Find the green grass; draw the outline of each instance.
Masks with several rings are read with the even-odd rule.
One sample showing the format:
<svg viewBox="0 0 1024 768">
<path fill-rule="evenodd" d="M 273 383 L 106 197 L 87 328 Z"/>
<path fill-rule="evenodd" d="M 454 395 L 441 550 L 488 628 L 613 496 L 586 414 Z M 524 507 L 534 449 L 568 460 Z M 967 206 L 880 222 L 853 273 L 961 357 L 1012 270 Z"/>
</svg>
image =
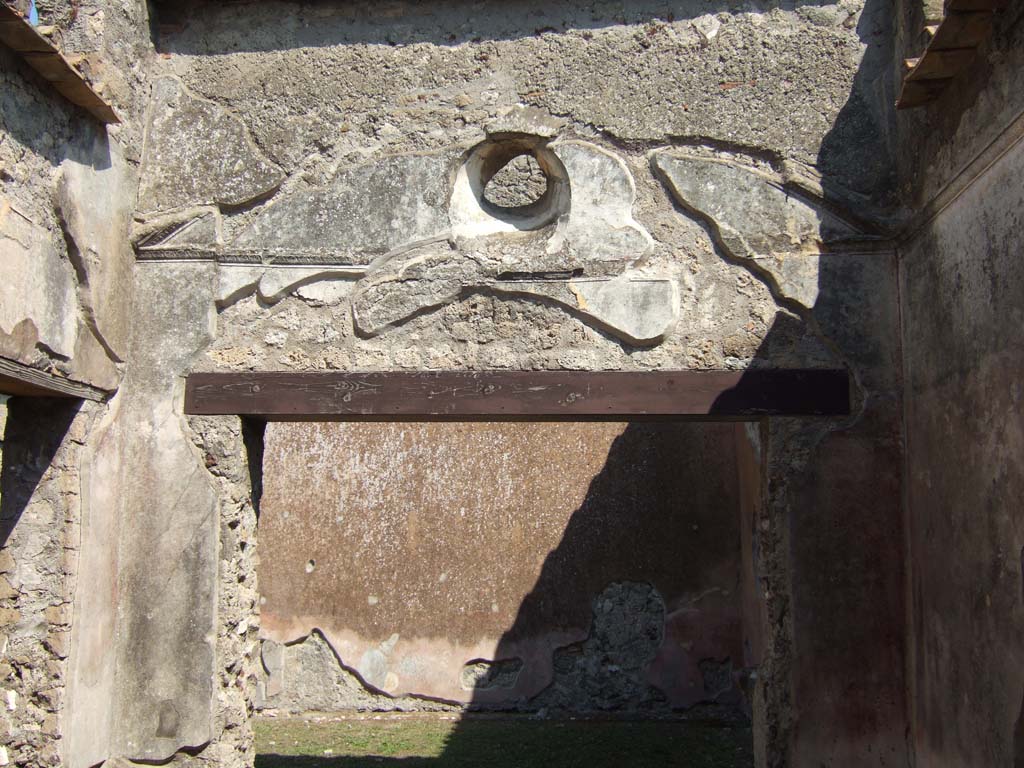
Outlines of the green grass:
<svg viewBox="0 0 1024 768">
<path fill-rule="evenodd" d="M 257 749 L 256 768 L 553 768 L 664 768 L 671 766 L 690 768 L 748 768 L 753 765 L 750 727 L 671 720 L 539 720 L 521 716 L 458 716 L 429 714 L 390 714 L 310 718 L 257 718 L 254 723 Z"/>
</svg>

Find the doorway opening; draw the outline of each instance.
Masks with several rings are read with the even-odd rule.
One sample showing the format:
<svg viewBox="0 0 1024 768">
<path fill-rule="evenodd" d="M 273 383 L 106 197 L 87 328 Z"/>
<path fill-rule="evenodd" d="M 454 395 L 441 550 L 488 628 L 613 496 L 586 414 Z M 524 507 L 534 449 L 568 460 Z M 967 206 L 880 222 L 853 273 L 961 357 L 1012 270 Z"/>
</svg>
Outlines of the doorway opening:
<svg viewBox="0 0 1024 768">
<path fill-rule="evenodd" d="M 766 766 L 784 709 L 789 641 L 785 617 L 769 611 L 766 601 L 788 587 L 786 545 L 769 520 L 766 436 L 770 416 L 840 417 L 850 414 L 849 376 L 842 370 L 761 369 L 753 371 L 584 372 L 580 371 L 312 372 L 195 373 L 186 380 L 185 409 L 208 447 L 218 443 L 213 416 L 247 416 L 253 543 L 259 515 L 260 588 L 259 632 L 238 609 L 247 602 L 232 592 L 235 579 L 222 580 L 221 627 L 226 662 L 245 646 L 244 660 L 225 666 L 228 694 L 264 716 L 325 706 L 311 698 L 281 707 L 311 668 L 315 695 L 344 688 L 370 698 L 363 710 L 442 709 L 450 730 L 434 732 L 435 753 L 403 751 L 404 740 L 385 730 L 378 750 L 365 723 L 344 725 L 364 746 L 343 756 L 322 741 L 264 734 L 257 742 L 261 766 L 329 761 L 336 768 L 400 759 L 437 767 L 502 762 L 478 752 L 481 740 L 509 764 L 530 765 L 539 759 L 518 749 L 547 743 L 544 735 L 499 728 L 504 740 L 473 733 L 478 717 L 520 718 L 519 723 L 578 722 L 598 711 L 604 722 L 631 707 L 638 716 L 720 728 L 715 736 L 681 736 L 684 747 L 633 741 L 623 747 L 584 737 L 609 764 Z M 251 560 L 254 547 L 233 546 L 222 527 L 222 561 Z M 727 710 L 746 716 L 739 744 L 719 740 L 732 725 Z M 239 476 L 238 457 L 222 446 L 207 466 L 222 460 Z M 235 729 L 238 750 L 251 750 L 248 729 Z M 229 509 L 244 509 L 237 486 L 229 486 Z M 557 765 L 583 764 L 543 746 Z M 635 572 L 657 550 L 670 560 Z M 294 515 L 313 524 L 292 530 L 282 523 Z M 307 718 L 294 727 L 308 734 L 317 723 Z M 266 511 L 279 503 L 277 530 Z M 658 756 L 649 761 L 641 750 L 655 745 Z M 232 517 L 226 529 L 250 530 Z M 619 642 L 632 661 L 618 663 Z M 530 529 L 530 521 L 562 521 Z M 236 581 L 258 575 L 249 567 Z"/>
<path fill-rule="evenodd" d="M 752 541 L 760 479 L 757 423 L 677 421 L 353 422 L 269 422 L 264 432 L 259 523 L 260 673 L 256 702 L 257 766 L 278 766 L 313 760 L 345 768 L 394 760 L 434 766 L 477 764 L 615 765 L 619 763 L 753 766 L 752 703 L 763 633 Z"/>
</svg>

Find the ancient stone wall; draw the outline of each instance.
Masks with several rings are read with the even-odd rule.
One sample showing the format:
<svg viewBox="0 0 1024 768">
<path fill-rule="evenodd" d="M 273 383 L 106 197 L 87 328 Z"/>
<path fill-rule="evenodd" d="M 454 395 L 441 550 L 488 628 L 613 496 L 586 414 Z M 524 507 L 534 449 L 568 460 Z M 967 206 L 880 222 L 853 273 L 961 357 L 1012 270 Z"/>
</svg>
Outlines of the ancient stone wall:
<svg viewBox="0 0 1024 768">
<path fill-rule="evenodd" d="M 22 345 L 7 354 L 72 375 L 109 375 L 119 391 L 96 420 L 83 449 L 81 570 L 104 588 L 76 592 L 67 698 L 75 713 L 62 739 L 67 765 L 84 768 L 109 758 L 247 765 L 253 757 L 246 716 L 256 702 L 260 635 L 254 535 L 259 498 L 259 436 L 233 419 L 185 419 L 181 407 L 182 377 L 195 370 L 708 369 L 768 366 L 846 368 L 854 384 L 854 414 L 846 420 L 773 420 L 754 429 L 745 471 L 764 481 L 745 505 L 755 597 L 744 613 L 763 618 L 762 652 L 753 697 L 761 766 L 861 766 L 878 758 L 905 761 L 899 349 L 895 254 L 889 238 L 895 218 L 892 17 L 882 0 L 736 5 L 679 0 L 670 4 L 482 3 L 157 3 L 151 25 L 140 4 L 82 2 L 74 18 L 47 4 L 68 51 L 79 51 L 126 121 L 103 140 L 61 113 L 43 86 L 15 65 L 5 66 L 2 156 L 13 216 L 41 229 L 1 241 L 22 262 L 27 249 L 55 262 L 60 294 L 79 310 L 21 308 L 0 326 Z M 132 198 L 136 162 L 139 182 L 131 235 L 138 262 L 129 270 L 123 257 L 123 200 Z M 67 177 L 53 206 L 54 169 L 70 155 L 91 170 Z M 657 606 L 643 586 L 627 588 L 623 606 Z M 131 323 L 119 319 L 120 290 L 135 298 Z M 60 319 L 41 346 L 32 334 Z M 561 657 L 565 682 L 580 669 Z"/>
<path fill-rule="evenodd" d="M 152 362 L 173 359 L 172 374 L 198 370 L 672 369 L 771 366 L 848 368 L 855 384 L 855 414 L 845 421 L 772 420 L 761 444 L 769 494 L 755 522 L 766 630 L 757 696 L 764 720 L 758 736 L 764 765 L 861 765 L 881 751 L 899 761 L 904 741 L 900 487 L 900 376 L 895 258 L 888 236 L 894 216 L 892 20 L 886 5 L 846 2 L 737 9 L 684 2 L 655 6 L 493 5 L 304 6 L 264 1 L 226 8 L 204 3 L 158 5 L 158 45 L 134 238 L 147 297 L 139 322 L 171 338 Z M 128 756 L 154 758 L 219 733 L 156 731 L 160 701 L 131 697 L 134 738 L 122 745 Z M 157 495 L 139 488 L 139 505 L 189 490 L 195 458 L 182 454 Z M 181 642 L 197 648 L 230 625 L 204 616 Z M 204 689 L 166 693 L 176 710 L 202 711 Z M 135 659 L 130 675 L 151 679 L 162 658 Z M 175 389 L 164 387 L 157 410 L 178 408 Z M 202 570 L 217 566 L 212 549 L 195 552 Z M 243 690 L 251 669 L 244 667 L 227 687 Z M 210 507 L 205 499 L 189 517 L 201 523 Z"/>
<path fill-rule="evenodd" d="M 1024 154 L 1024 98 L 1018 83 L 1024 60 L 1024 14 L 1017 3 L 994 15 L 992 34 L 975 61 L 934 105 L 901 119 L 907 147 L 904 175 L 914 190 L 912 205 L 919 210 L 901 250 L 901 286 L 906 376 L 906 490 L 910 611 L 909 676 L 912 738 L 919 765 L 952 766 L 1020 765 L 1024 759 L 1024 652 L 1020 641 L 1024 620 L 1022 581 L 1024 529 L 1020 500 L 1024 494 L 1024 430 L 1020 378 L 1024 357 L 1020 327 L 1024 277 L 1022 229 Z"/>
<path fill-rule="evenodd" d="M 75 56 L 86 70 L 89 56 L 105 64 L 91 74 L 109 76 L 110 87 L 97 83 L 124 113 L 125 125 L 108 129 L 84 111 L 65 101 L 52 87 L 7 48 L 0 49 L 0 261 L 6 277 L 0 288 L 0 356 L 106 390 L 116 389 L 126 349 L 130 298 L 128 291 L 133 256 L 126 234 L 134 205 L 135 179 L 132 163 L 138 159 L 139 131 L 133 131 L 135 113 L 141 106 L 137 92 L 145 57 L 139 55 L 141 14 L 130 3 L 111 5 L 105 11 L 84 9 L 74 29 L 88 28 L 89 35 L 75 33 L 78 46 Z"/>
<path fill-rule="evenodd" d="M 71 637 L 74 627 L 72 603 L 80 575 L 79 562 L 82 522 L 79 471 L 82 449 L 99 406 L 72 400 L 14 398 L 3 407 L 4 425 L 0 479 L 0 687 L 3 699 L 0 715 L 0 762 L 6 765 L 59 765 L 63 751 Z M 86 625 L 80 631 L 94 631 Z"/>
</svg>

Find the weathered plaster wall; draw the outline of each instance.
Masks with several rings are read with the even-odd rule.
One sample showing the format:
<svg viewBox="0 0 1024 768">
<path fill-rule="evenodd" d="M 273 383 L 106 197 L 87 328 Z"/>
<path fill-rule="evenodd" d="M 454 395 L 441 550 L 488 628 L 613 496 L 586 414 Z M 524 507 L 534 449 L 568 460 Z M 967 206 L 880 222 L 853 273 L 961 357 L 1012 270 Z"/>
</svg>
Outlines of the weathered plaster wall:
<svg viewBox="0 0 1024 768">
<path fill-rule="evenodd" d="M 126 236 L 135 202 L 135 170 L 140 148 L 139 114 L 142 106 L 141 75 L 147 56 L 144 4 L 129 1 L 85 4 L 67 34 L 65 52 L 79 63 L 123 116 L 123 125 L 107 128 L 69 103 L 10 50 L 0 47 L 0 262 L 5 278 L 0 285 L 0 356 L 108 390 L 116 388 L 125 351 L 130 303 L 128 292 L 133 255 Z"/>
<path fill-rule="evenodd" d="M 82 552 L 116 589 L 81 592 L 75 611 L 84 616 L 103 617 L 94 635 L 78 635 L 75 699 L 79 712 L 90 712 L 89 718 L 76 721 L 76 740 L 68 756 L 71 765 L 91 765 L 110 753 L 162 761 L 183 746 L 199 747 L 211 739 L 212 729 L 219 527 L 217 486 L 189 438 L 184 418 L 177 410 L 182 374 L 196 350 L 209 341 L 212 274 L 207 264 L 155 268 L 142 265 L 136 269 L 133 290 L 137 306 L 129 344 L 132 366 L 91 440 L 87 460 L 91 470 L 84 486 L 94 520 L 87 532 Z"/>
<path fill-rule="evenodd" d="M 742 566 L 734 425 L 727 424 L 371 424 L 270 424 L 266 432 L 259 577 L 262 634 L 275 642 L 263 657 L 270 670 L 265 705 L 293 709 L 328 691 L 314 679 L 312 691 L 300 691 L 291 678 L 307 654 L 281 644 L 299 641 L 317 628 L 343 663 L 376 690 L 485 706 L 575 709 L 690 707 L 698 703 L 739 703 L 738 683 L 745 669 L 741 620 Z M 268 651 L 282 655 L 281 664 L 268 663 Z M 583 657 L 589 635 L 594 659 Z"/>
<path fill-rule="evenodd" d="M 884 237 L 893 218 L 891 16 L 885 3 L 842 2 L 833 4 L 769 4 L 743 9 L 703 3 L 616 6 L 567 4 L 330 6 L 256 2 L 223 8 L 210 4 L 163 4 L 135 234 L 138 255 L 156 286 L 190 259 L 218 312 L 208 345 L 177 370 L 540 368 L 605 369 L 848 366 L 856 384 L 855 415 L 843 422 L 773 421 L 759 438 L 768 492 L 754 522 L 767 633 L 755 697 L 765 715 L 758 734 L 764 765 L 846 765 L 905 760 L 905 707 L 901 634 L 904 616 L 899 515 L 900 382 L 895 257 Z M 480 192 L 493 163 L 526 150 L 548 176 L 549 196 L 527 212 L 489 208 Z M 152 750 L 156 708 L 144 705 L 133 714 L 151 730 L 132 755 Z M 195 319 L 166 317 L 165 333 L 187 332 Z M 244 691 L 250 670 L 243 664 L 226 689 Z M 179 699 L 202 707 L 200 689 Z M 199 644 L 204 623 L 187 640 Z M 208 548 L 202 568 L 216 561 Z"/>
<path fill-rule="evenodd" d="M 4 426 L 0 475 L 0 688 L 3 697 L 0 709 L 0 763 L 20 765 L 60 765 L 68 726 L 65 689 L 69 675 L 71 632 L 75 630 L 71 604 L 80 573 L 79 563 L 82 529 L 82 510 L 79 475 L 83 446 L 99 406 L 71 400 L 12 398 L 3 409 Z"/>
<path fill-rule="evenodd" d="M 141 153 L 141 111 L 147 94 L 141 82 L 150 49 L 145 2 L 115 1 L 48 5 L 63 14 L 53 37 L 118 111 L 123 123 L 106 128 L 62 98 L 15 54 L 0 46 L 0 319 L 0 357 L 106 390 L 115 390 L 123 379 L 130 341 L 133 253 L 128 235 L 136 194 L 136 167 Z M 113 417 L 107 405 L 20 401 L 10 400 L 3 473 L 4 641 L 2 687 L 10 691 L 2 741 L 17 765 L 94 764 L 110 755 L 106 750 L 117 664 L 113 660 L 119 573 L 115 552 L 120 528 L 116 471 L 94 460 L 103 425 Z"/>
<path fill-rule="evenodd" d="M 115 388 L 119 377 L 117 365 L 123 359 L 129 303 L 125 288 L 133 257 L 125 236 L 134 204 L 134 177 L 119 148 L 89 116 L 71 106 L 5 48 L 0 86 L 0 263 L 6 276 L 0 287 L 0 356 L 106 389 Z"/>
<path fill-rule="evenodd" d="M 1024 314 L 1024 227 L 1024 149 L 1022 123 L 1024 99 L 1018 84 L 1024 53 L 1024 13 L 1013 3 L 996 16 L 995 33 L 972 71 L 964 74 L 935 105 L 913 119 L 933 126 L 915 159 L 921 203 L 940 195 L 901 252 L 901 285 L 906 361 L 906 490 L 911 638 L 909 646 L 912 734 L 919 766 L 1014 766 L 1024 763 L 1024 676 L 1022 558 L 1024 543 L 1024 418 L 1020 375 L 1024 362 L 1021 322 Z"/>
</svg>

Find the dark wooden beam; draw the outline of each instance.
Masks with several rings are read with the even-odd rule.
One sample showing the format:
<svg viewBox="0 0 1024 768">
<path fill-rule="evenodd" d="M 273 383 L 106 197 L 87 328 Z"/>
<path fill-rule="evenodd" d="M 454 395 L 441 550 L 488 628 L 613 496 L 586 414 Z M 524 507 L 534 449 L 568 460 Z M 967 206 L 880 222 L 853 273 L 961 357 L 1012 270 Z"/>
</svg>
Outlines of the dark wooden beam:
<svg viewBox="0 0 1024 768">
<path fill-rule="evenodd" d="M 273 420 L 453 420 L 622 420 L 695 418 L 746 419 L 768 416 L 842 416 L 850 413 L 849 375 L 844 370 L 754 370 L 746 371 L 676 371 L 636 372 L 526 371 L 323 373 L 319 372 L 195 373 L 186 378 L 185 413 L 196 415 L 241 415 Z"/>
<path fill-rule="evenodd" d="M 79 398 L 99 401 L 105 399 L 110 393 L 101 389 L 42 371 L 4 358 L 0 358 L 0 394 L 14 396 Z"/>
</svg>

